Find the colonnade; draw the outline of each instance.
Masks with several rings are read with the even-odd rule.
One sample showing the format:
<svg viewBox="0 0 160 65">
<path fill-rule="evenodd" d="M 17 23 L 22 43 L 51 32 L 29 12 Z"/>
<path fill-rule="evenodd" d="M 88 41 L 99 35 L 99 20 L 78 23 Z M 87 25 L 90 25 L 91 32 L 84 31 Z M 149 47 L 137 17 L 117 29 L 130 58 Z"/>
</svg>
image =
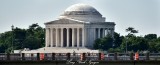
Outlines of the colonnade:
<svg viewBox="0 0 160 65">
<path fill-rule="evenodd" d="M 96 40 L 98 38 L 102 38 L 109 34 L 111 34 L 113 37 L 114 33 L 114 29 L 112 28 L 96 28 L 95 31 Z"/>
<path fill-rule="evenodd" d="M 85 43 L 84 38 L 85 37 L 84 34 L 84 28 L 46 28 L 46 47 L 84 47 Z"/>
<path fill-rule="evenodd" d="M 89 29 L 83 28 L 46 28 L 46 47 L 85 47 L 85 45 L 89 43 L 86 42 L 87 39 L 85 38 L 91 38 L 89 37 L 85 37 L 89 35 L 85 35 L 88 34 L 94 34 L 92 35 L 96 38 L 93 39 L 101 38 L 105 37 L 107 34 L 111 34 L 113 37 L 114 29 L 112 28 L 96 28 L 92 29 L 95 31 L 93 32 L 87 32 L 85 31 Z"/>
</svg>

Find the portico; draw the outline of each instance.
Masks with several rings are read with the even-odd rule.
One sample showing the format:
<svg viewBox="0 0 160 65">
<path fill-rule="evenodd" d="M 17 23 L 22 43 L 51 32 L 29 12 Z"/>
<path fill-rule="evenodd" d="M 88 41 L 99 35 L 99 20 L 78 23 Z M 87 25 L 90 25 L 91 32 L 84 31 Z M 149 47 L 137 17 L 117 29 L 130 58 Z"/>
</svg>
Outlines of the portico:
<svg viewBox="0 0 160 65">
<path fill-rule="evenodd" d="M 61 27 L 54 26 L 50 27 L 46 27 L 46 47 L 84 47 L 88 46 L 86 45 L 87 39 L 86 41 L 87 36 L 85 35 L 89 34 L 96 33 L 90 36 L 94 36 L 94 39 L 96 39 L 104 37 L 108 34 L 112 34 L 114 33 L 110 31 L 114 30 L 111 28 L 107 28 L 103 27 L 99 28 L 87 28 L 83 27 L 79 26 L 81 27 L 74 26 L 76 27 L 71 26 L 73 27 L 66 26 L 65 28 L 63 25 L 58 25 Z M 93 32 L 89 33 L 91 32 L 86 30 L 93 30 Z"/>
<path fill-rule="evenodd" d="M 46 28 L 46 36 L 47 34 L 46 41 L 46 47 L 84 47 L 85 42 L 84 41 L 84 37 L 86 37 L 82 35 L 84 35 L 84 28 Z M 57 33 L 54 33 L 55 32 Z"/>
</svg>

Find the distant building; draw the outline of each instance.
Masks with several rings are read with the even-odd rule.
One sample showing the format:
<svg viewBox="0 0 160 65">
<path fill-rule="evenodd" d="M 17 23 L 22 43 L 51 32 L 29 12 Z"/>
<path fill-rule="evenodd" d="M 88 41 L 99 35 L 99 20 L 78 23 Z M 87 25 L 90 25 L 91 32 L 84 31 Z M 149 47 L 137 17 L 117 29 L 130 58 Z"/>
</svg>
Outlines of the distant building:
<svg viewBox="0 0 160 65">
<path fill-rule="evenodd" d="M 107 22 L 105 21 L 105 17 L 102 17 L 102 16 L 96 9 L 91 6 L 84 4 L 75 4 L 66 9 L 62 15 L 56 20 L 48 22 L 45 23 L 46 28 L 46 39 L 45 46 L 46 47 L 35 50 L 26 51 L 22 51 L 22 53 L 74 53 L 72 52 L 81 53 L 86 53 L 88 52 L 92 53 L 97 53 L 100 51 L 98 50 L 93 50 L 93 45 L 95 40 L 99 38 L 105 37 L 108 34 L 112 35 L 113 37 L 115 24 L 114 22 Z"/>
</svg>

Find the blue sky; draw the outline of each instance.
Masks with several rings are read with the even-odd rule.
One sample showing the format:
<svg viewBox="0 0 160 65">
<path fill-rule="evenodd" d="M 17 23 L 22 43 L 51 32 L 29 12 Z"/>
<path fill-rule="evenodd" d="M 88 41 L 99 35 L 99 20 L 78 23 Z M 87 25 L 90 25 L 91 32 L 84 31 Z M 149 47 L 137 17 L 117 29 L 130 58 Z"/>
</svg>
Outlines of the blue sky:
<svg viewBox="0 0 160 65">
<path fill-rule="evenodd" d="M 44 24 L 45 22 L 52 21 L 59 17 L 59 15 L 63 13 L 66 8 L 74 4 L 81 3 L 89 4 L 90 5 L 96 8 L 103 16 L 104 17 L 106 17 L 106 21 L 114 21 L 116 24 L 115 31 L 121 34 L 121 35 L 125 35 L 127 34 L 125 30 L 128 27 L 133 27 L 138 30 L 139 30 L 139 33 L 136 35 L 142 35 L 142 36 L 146 34 L 153 33 L 158 34 L 156 35 L 160 36 L 160 0 L 0 0 L 0 33 L 11 30 L 11 26 L 12 24 L 16 27 L 22 28 L 26 28 L 33 23 L 38 23 L 40 26 L 45 27 Z"/>
</svg>

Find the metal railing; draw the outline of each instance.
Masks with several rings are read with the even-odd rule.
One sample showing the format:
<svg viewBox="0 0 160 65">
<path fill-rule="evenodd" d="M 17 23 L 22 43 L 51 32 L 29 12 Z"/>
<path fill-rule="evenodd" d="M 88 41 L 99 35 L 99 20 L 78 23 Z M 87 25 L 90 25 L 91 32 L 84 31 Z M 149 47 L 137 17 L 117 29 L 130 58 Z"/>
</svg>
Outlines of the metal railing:
<svg viewBox="0 0 160 65">
<path fill-rule="evenodd" d="M 134 60 L 134 54 L 132 53 L 133 54 L 129 53 L 111 53 L 103 54 L 104 57 L 102 57 L 101 53 L 84 53 L 83 57 L 82 55 L 83 54 L 77 53 L 24 53 L 20 54 L 12 53 L 13 54 L 0 53 L 0 61 L 38 61 L 42 60 L 49 61 L 59 60 L 62 61 L 69 60 L 73 60 L 77 61 L 78 60 L 82 60 L 82 57 L 84 61 L 85 60 L 87 60 L 100 61 L 100 60 L 105 61 L 109 61 L 122 60 L 120 61 Z M 150 53 L 146 54 L 140 53 L 139 55 L 139 59 L 137 60 L 160 60 L 160 53 Z"/>
</svg>

